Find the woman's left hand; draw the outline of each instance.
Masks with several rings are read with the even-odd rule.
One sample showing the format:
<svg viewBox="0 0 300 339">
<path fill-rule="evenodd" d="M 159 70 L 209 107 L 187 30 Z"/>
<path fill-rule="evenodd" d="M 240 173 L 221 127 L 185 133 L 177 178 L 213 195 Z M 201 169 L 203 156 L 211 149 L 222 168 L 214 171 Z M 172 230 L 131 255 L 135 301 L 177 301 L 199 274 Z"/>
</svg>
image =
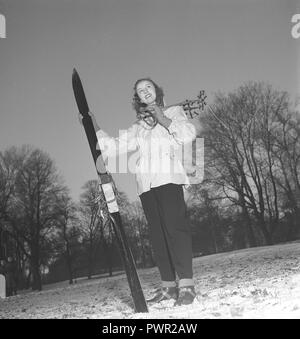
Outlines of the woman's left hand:
<svg viewBox="0 0 300 339">
<path fill-rule="evenodd" d="M 172 120 L 165 116 L 163 112 L 162 108 L 156 105 L 152 105 L 147 107 L 147 110 L 151 112 L 151 113 L 156 119 L 159 124 L 168 129 L 172 121 Z"/>
</svg>

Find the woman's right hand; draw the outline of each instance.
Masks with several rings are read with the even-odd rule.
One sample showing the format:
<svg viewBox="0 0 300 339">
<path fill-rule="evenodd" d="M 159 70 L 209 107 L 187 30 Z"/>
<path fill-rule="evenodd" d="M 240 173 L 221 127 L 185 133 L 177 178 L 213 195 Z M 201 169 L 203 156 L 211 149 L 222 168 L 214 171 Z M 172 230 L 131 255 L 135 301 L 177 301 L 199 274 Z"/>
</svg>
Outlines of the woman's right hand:
<svg viewBox="0 0 300 339">
<path fill-rule="evenodd" d="M 82 118 L 83 120 L 83 117 L 81 113 L 78 113 L 78 119 L 80 124 L 83 125 Z"/>
<path fill-rule="evenodd" d="M 100 128 L 97 123 L 96 119 L 93 113 L 92 112 L 88 112 L 89 116 L 90 115 L 94 128 L 96 132 L 99 130 L 100 130 Z M 78 113 L 78 116 L 80 124 L 83 125 L 82 121 L 83 117 L 81 113 Z"/>
</svg>

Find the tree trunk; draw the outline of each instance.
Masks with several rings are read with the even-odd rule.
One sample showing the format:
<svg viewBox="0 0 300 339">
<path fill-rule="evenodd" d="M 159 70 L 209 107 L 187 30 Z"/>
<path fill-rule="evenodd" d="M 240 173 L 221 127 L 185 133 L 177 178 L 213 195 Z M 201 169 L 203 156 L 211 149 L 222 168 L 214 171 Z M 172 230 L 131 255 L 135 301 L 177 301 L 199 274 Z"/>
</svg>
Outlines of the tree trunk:
<svg viewBox="0 0 300 339">
<path fill-rule="evenodd" d="M 249 246 L 247 247 L 253 247 L 257 246 L 256 240 L 255 237 L 251 223 L 251 219 L 250 219 L 248 211 L 246 206 L 245 203 L 243 203 L 242 208 L 242 214 L 245 222 L 246 240 L 246 241 Z"/>
<path fill-rule="evenodd" d="M 90 279 L 92 278 L 93 268 L 93 247 L 91 243 L 88 250 L 89 251 L 88 254 L 88 272 L 87 276 L 89 280 Z"/>
<path fill-rule="evenodd" d="M 248 245 L 248 247 L 253 247 L 257 246 L 257 244 L 253 230 L 250 219 L 249 221 L 247 218 L 245 221 L 246 236 Z"/>
<path fill-rule="evenodd" d="M 154 259 L 153 256 L 151 248 L 149 250 L 149 255 L 150 267 L 154 267 L 156 264 Z"/>
<path fill-rule="evenodd" d="M 219 252 L 216 236 L 215 227 L 213 222 L 210 222 L 211 237 L 212 239 L 214 251 L 214 253 L 218 253 Z"/>
<path fill-rule="evenodd" d="M 112 255 L 112 246 L 108 246 L 108 254 L 107 258 L 108 266 L 109 277 L 112 277 L 113 271 Z"/>
<path fill-rule="evenodd" d="M 69 279 L 69 283 L 70 285 L 73 284 L 73 274 L 72 263 L 70 258 L 67 258 L 67 264 Z"/>
<path fill-rule="evenodd" d="M 266 220 L 260 219 L 259 222 L 259 224 L 261 228 L 262 234 L 263 234 L 266 245 L 273 245 L 273 243 L 271 235 L 268 229 L 267 228 L 265 221 Z"/>
<path fill-rule="evenodd" d="M 31 257 L 30 262 L 31 266 L 32 278 L 32 290 L 42 291 L 42 284 L 40 268 L 39 252 L 39 248 L 38 244 L 34 244 L 31 249 Z"/>
<path fill-rule="evenodd" d="M 111 262 L 109 262 L 109 268 L 108 266 L 109 272 L 109 277 L 112 277 L 113 273 L 113 268 Z"/>
<path fill-rule="evenodd" d="M 40 272 L 39 265 L 37 262 L 33 262 L 31 263 L 32 281 L 32 290 L 41 291 L 42 289 L 41 273 Z"/>
<path fill-rule="evenodd" d="M 29 289 L 31 285 L 31 280 L 32 274 L 31 269 L 26 277 L 25 286 L 26 289 Z"/>
<path fill-rule="evenodd" d="M 73 271 L 72 262 L 72 258 L 69 246 L 69 244 L 66 240 L 66 247 L 65 258 L 68 272 L 69 278 L 69 284 L 73 284 Z"/>
<path fill-rule="evenodd" d="M 87 278 L 90 280 L 92 277 L 92 265 L 90 261 L 88 264 L 88 273 Z"/>
</svg>

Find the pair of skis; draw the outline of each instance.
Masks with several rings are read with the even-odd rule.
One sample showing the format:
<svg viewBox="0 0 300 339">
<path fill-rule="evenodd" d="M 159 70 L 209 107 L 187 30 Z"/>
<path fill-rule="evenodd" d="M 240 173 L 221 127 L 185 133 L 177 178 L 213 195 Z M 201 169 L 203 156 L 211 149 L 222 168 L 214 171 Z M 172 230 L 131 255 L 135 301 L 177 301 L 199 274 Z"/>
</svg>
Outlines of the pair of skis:
<svg viewBox="0 0 300 339">
<path fill-rule="evenodd" d="M 148 312 L 147 304 L 143 293 L 132 253 L 129 247 L 122 223 L 114 191 L 114 184 L 111 175 L 107 172 L 101 153 L 100 147 L 97 146 L 98 141 L 89 111 L 88 105 L 81 80 L 77 71 L 74 68 L 72 78 L 72 85 L 76 101 L 79 111 L 82 116 L 82 121 L 95 165 L 99 181 L 99 187 L 104 194 L 110 217 L 117 240 L 130 289 L 136 313 L 137 312 Z"/>
</svg>

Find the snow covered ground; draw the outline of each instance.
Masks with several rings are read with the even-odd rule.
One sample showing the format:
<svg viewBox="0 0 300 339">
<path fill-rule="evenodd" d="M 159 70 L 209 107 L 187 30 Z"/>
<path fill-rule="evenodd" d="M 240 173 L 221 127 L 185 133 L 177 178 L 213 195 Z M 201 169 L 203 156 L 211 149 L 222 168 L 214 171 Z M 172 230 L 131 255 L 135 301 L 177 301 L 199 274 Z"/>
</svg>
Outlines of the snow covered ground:
<svg viewBox="0 0 300 339">
<path fill-rule="evenodd" d="M 62 283 L 45 286 L 42 292 L 28 292 L 5 299 L 0 299 L 0 318 L 65 318 L 130 319 L 134 318 L 157 319 L 173 319 L 234 318 L 300 318 L 300 243 L 296 242 L 282 245 L 254 248 L 207 256 L 194 259 L 194 277 L 198 296 L 193 305 L 177 307 L 173 307 L 173 302 L 166 301 L 149 307 L 149 313 L 134 313 L 133 306 L 125 274 L 118 274 L 111 278 L 103 277 L 90 280 L 82 279 L 72 286 Z M 157 268 L 139 270 L 139 274 L 146 298 L 150 297 L 153 292 L 159 285 L 159 277 Z"/>
</svg>

